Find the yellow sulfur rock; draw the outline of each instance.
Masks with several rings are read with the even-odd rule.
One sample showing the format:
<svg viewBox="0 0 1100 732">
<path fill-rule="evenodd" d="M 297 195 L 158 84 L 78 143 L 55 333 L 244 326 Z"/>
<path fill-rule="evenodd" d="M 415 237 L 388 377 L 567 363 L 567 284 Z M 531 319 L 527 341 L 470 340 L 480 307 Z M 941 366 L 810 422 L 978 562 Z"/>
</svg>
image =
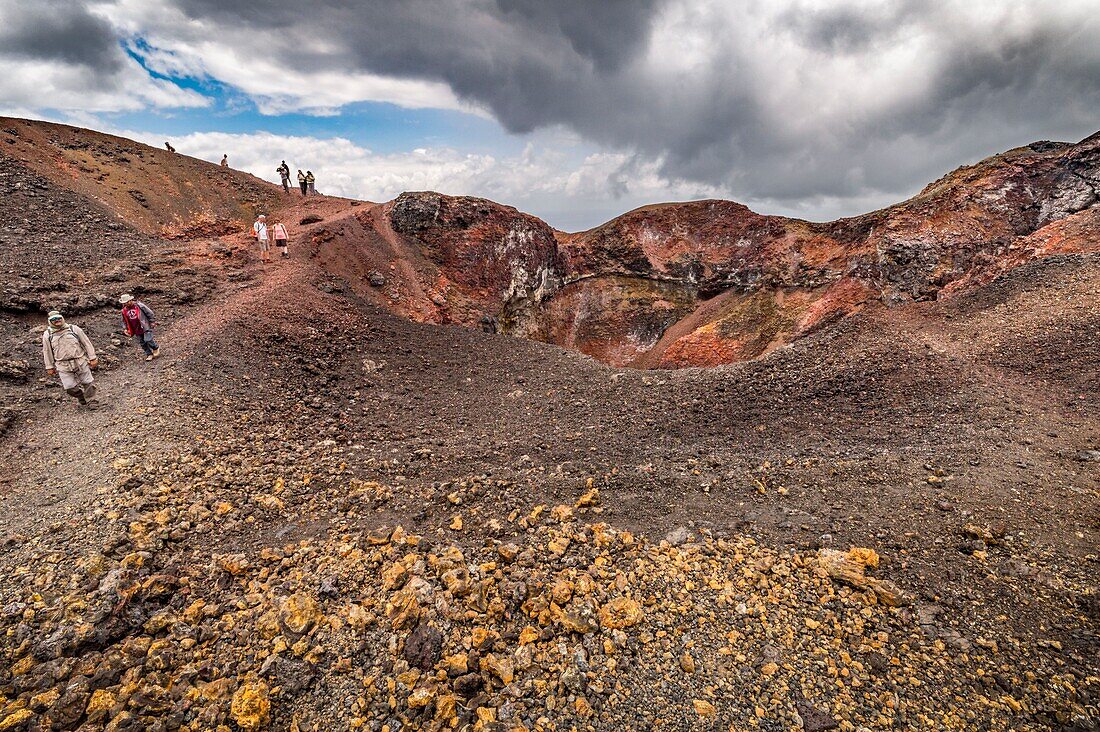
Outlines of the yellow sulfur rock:
<svg viewBox="0 0 1100 732">
<path fill-rule="evenodd" d="M 598 504 L 600 499 L 599 488 L 591 488 L 576 501 L 575 507 L 580 508 L 593 506 Z"/>
<path fill-rule="evenodd" d="M 323 618 L 316 602 L 308 595 L 301 593 L 296 593 L 284 599 L 280 605 L 279 615 L 281 623 L 291 632 L 299 635 L 305 633 Z"/>
<path fill-rule="evenodd" d="M 613 629 L 620 629 L 637 625 L 643 618 L 641 607 L 635 600 L 625 597 L 618 597 L 610 601 L 601 607 L 599 611 L 600 622 L 603 627 Z"/>
<path fill-rule="evenodd" d="M 563 555 L 568 548 L 571 540 L 567 537 L 558 537 L 548 542 L 547 548 L 556 555 Z"/>
<path fill-rule="evenodd" d="M 241 686 L 234 695 L 231 704 L 230 715 L 239 727 L 246 732 L 252 732 L 262 729 L 267 723 L 270 711 L 270 702 L 268 698 L 268 687 L 262 682 L 250 682 Z"/>
<path fill-rule="evenodd" d="M 514 677 L 514 665 L 511 659 L 504 657 L 498 657 L 490 653 L 480 661 L 483 669 L 487 669 L 505 685 L 510 684 Z"/>
<path fill-rule="evenodd" d="M 879 557 L 873 549 L 861 547 L 850 547 L 848 554 L 848 558 L 854 562 L 870 568 L 877 568 L 879 564 Z"/>
<path fill-rule="evenodd" d="M 88 703 L 85 711 L 89 722 L 95 722 L 104 718 L 111 708 L 115 706 L 117 699 L 115 695 L 104 689 L 97 689 L 92 695 Z"/>
<path fill-rule="evenodd" d="M 20 709 L 6 717 L 0 722 L 0 732 L 5 732 L 12 730 L 22 729 L 22 726 L 34 715 L 29 709 Z"/>
</svg>

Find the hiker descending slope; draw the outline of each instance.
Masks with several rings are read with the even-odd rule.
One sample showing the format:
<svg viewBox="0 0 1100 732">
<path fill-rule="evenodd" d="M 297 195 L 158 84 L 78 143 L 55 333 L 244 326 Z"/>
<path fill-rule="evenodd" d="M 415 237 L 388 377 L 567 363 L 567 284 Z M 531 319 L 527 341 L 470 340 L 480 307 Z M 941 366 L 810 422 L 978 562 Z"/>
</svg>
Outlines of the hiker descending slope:
<svg viewBox="0 0 1100 732">
<path fill-rule="evenodd" d="M 282 259 L 288 257 L 288 232 L 286 226 L 281 222 L 276 222 L 272 227 L 275 243 L 280 249 Z"/>
<path fill-rule="evenodd" d="M 266 215 L 260 214 L 253 225 L 252 230 L 258 242 L 261 256 L 261 261 L 265 263 L 270 261 L 269 244 L 269 233 L 266 221 Z"/>
<path fill-rule="evenodd" d="M 42 347 L 44 363 L 48 373 L 59 377 L 64 390 L 78 401 L 80 405 L 93 409 L 99 406 L 95 398 L 96 390 L 91 370 L 97 367 L 98 363 L 93 345 L 80 327 L 66 323 L 61 312 L 51 311 L 48 315 L 48 326 L 42 337 Z"/>
<path fill-rule="evenodd" d="M 123 294 L 119 301 L 123 305 L 121 315 L 124 330 L 127 335 L 138 341 L 146 356 L 146 361 L 151 361 L 159 355 L 159 347 L 155 340 L 153 331 L 156 325 L 154 313 L 146 305 L 129 294 Z"/>
</svg>

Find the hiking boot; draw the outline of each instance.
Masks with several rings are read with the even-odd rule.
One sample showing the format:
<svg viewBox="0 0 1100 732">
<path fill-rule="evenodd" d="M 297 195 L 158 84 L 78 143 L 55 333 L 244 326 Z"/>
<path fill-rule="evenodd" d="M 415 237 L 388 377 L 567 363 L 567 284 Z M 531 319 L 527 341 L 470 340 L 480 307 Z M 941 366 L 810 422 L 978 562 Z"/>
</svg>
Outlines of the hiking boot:
<svg viewBox="0 0 1100 732">
<path fill-rule="evenodd" d="M 151 355 L 155 358 L 160 356 L 160 350 L 159 348 L 155 348 L 155 350 L 154 348 Z"/>
<path fill-rule="evenodd" d="M 153 360 L 154 360 L 154 356 L 152 354 L 145 356 L 145 361 L 150 362 Z"/>
</svg>

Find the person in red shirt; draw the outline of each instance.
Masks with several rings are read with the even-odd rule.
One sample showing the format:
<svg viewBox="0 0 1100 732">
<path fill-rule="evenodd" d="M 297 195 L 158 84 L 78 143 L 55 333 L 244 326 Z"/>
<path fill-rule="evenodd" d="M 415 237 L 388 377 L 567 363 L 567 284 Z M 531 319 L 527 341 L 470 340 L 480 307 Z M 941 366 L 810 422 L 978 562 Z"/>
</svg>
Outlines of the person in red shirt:
<svg viewBox="0 0 1100 732">
<path fill-rule="evenodd" d="M 139 342 L 146 355 L 145 361 L 151 361 L 159 355 L 159 347 L 154 338 L 153 331 L 156 325 L 154 314 L 152 310 L 129 294 L 124 294 L 119 301 L 122 305 L 121 317 L 125 333 Z"/>
</svg>

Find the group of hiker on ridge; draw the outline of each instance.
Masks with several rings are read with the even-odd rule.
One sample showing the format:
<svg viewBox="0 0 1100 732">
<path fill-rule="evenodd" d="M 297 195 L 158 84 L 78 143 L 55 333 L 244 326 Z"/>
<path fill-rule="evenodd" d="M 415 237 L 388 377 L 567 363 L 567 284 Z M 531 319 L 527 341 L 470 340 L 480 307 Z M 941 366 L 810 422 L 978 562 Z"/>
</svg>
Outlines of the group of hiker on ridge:
<svg viewBox="0 0 1100 732">
<path fill-rule="evenodd" d="M 318 195 L 315 186 L 316 179 L 312 171 L 297 169 L 297 178 L 300 191 L 302 196 L 313 195 Z M 285 192 L 289 193 L 290 188 L 291 170 L 284 159 L 275 171 L 280 175 L 281 184 Z M 221 167 L 229 168 L 228 155 L 224 153 L 220 163 Z M 176 149 L 167 140 L 164 147 L 170 152 L 175 153 Z"/>
<path fill-rule="evenodd" d="M 61 312 L 54 310 L 47 314 L 48 325 L 42 336 L 42 355 L 47 372 L 58 377 L 65 392 L 77 400 L 80 405 L 92 409 L 98 408 L 99 404 L 96 398 L 96 388 L 92 371 L 98 368 L 98 359 L 93 345 L 83 329 L 67 322 Z M 160 355 L 160 348 L 154 337 L 154 330 L 157 325 L 153 311 L 146 305 L 129 294 L 120 296 L 122 331 L 139 344 L 145 354 L 145 361 L 152 361 Z"/>
<path fill-rule="evenodd" d="M 298 168 L 297 175 L 298 185 L 303 196 L 312 195 L 318 195 L 315 186 L 315 177 L 312 171 L 308 170 L 304 172 Z M 290 188 L 289 186 L 291 173 L 290 169 L 284 159 L 275 171 L 279 174 L 284 192 L 289 192 Z"/>
</svg>

